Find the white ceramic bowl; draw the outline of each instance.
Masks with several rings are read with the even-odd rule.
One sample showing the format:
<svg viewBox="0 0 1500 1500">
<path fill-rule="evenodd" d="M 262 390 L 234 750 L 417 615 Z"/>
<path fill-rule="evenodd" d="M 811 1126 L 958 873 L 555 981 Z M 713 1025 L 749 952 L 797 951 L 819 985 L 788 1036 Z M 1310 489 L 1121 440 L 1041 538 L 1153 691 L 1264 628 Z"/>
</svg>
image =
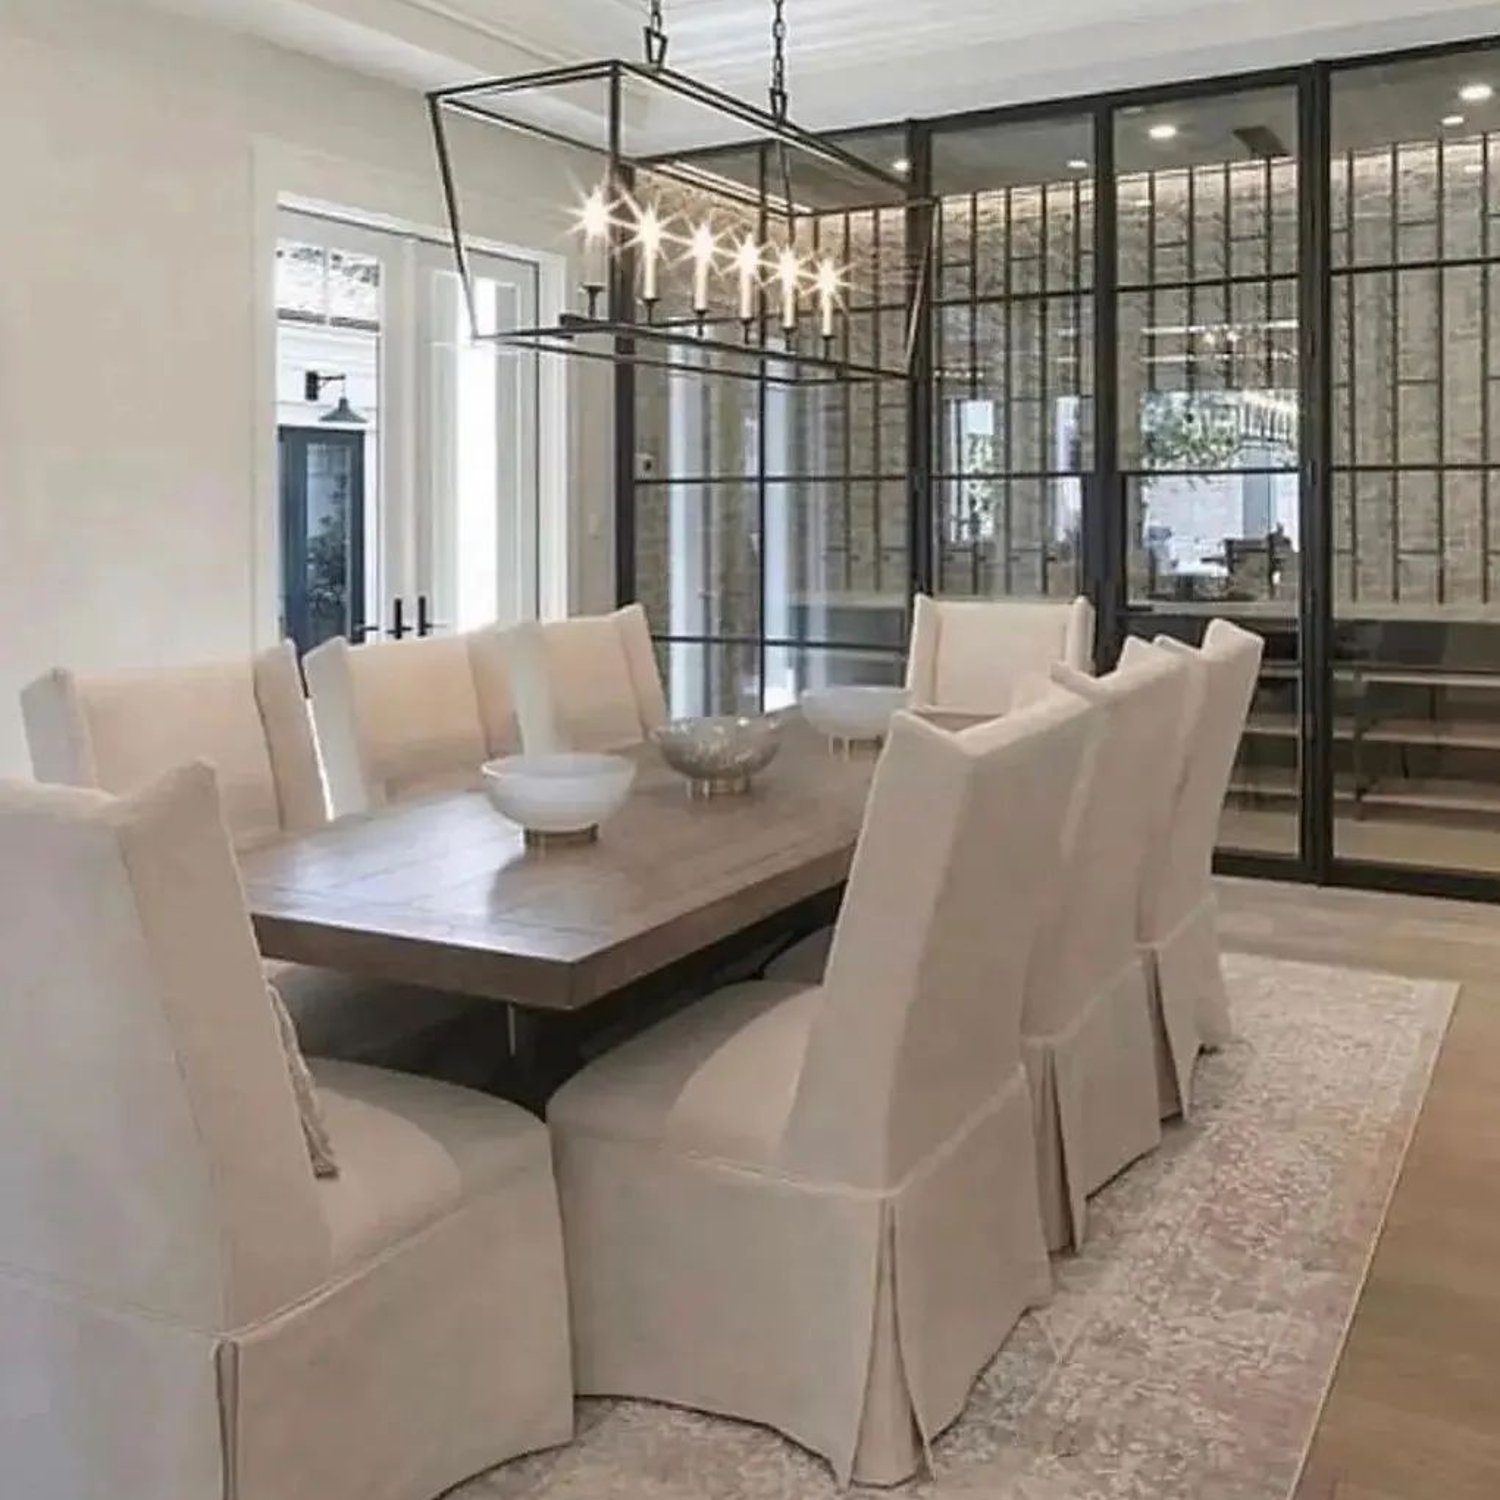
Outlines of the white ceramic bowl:
<svg viewBox="0 0 1500 1500">
<path fill-rule="evenodd" d="M 504 757 L 483 765 L 484 786 L 492 804 L 502 815 L 521 826 L 529 837 L 587 836 L 620 808 L 629 792 L 637 769 L 633 761 L 616 755 L 562 752 Z"/>
<path fill-rule="evenodd" d="M 816 730 L 835 739 L 850 741 L 878 740 L 886 734 L 892 715 L 908 705 L 909 695 L 906 689 L 897 687 L 848 685 L 809 690 L 800 697 L 800 706 L 807 722 Z"/>
</svg>

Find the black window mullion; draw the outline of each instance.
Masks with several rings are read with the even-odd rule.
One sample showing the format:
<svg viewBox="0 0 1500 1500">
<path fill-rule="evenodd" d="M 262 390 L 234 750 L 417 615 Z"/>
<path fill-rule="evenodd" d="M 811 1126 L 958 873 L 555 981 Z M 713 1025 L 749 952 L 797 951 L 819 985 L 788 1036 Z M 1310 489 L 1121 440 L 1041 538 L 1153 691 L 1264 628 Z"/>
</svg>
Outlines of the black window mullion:
<svg viewBox="0 0 1500 1500">
<path fill-rule="evenodd" d="M 967 373 L 969 400 L 977 400 L 980 389 L 977 316 L 979 224 L 978 194 L 972 192 L 969 196 L 968 230 L 968 251 L 969 261 L 967 321 L 968 365 Z M 981 591 L 981 565 L 982 551 L 978 516 L 970 518 L 970 533 L 968 539 L 972 594 L 978 595 Z M 957 466 L 960 472 L 967 475 L 970 460 L 966 453 L 960 453 Z M 1011 291 L 1006 267 L 1006 295 Z M 967 494 L 969 484 L 965 479 L 964 487 Z"/>
<path fill-rule="evenodd" d="M 1114 109 L 1102 101 L 1094 107 L 1093 323 L 1094 459 L 1090 491 L 1085 494 L 1083 544 L 1085 588 L 1096 609 L 1096 665 L 1111 666 L 1119 650 L 1123 621 L 1125 560 L 1124 492 L 1119 471 L 1120 433 L 1118 315 L 1118 199 L 1115 164 Z"/>
<path fill-rule="evenodd" d="M 1489 263 L 1492 251 L 1491 144 L 1493 135 L 1487 131 L 1482 135 L 1481 154 L 1481 257 L 1486 263 L 1480 272 L 1480 444 L 1479 455 L 1484 467 L 1481 483 L 1480 531 L 1481 539 L 1481 602 L 1487 605 L 1491 599 L 1491 481 L 1492 477 L 1491 386 L 1492 374 L 1491 281 L 1493 273 Z"/>
<path fill-rule="evenodd" d="M 1299 836 L 1301 865 L 1317 881 L 1327 880 L 1333 853 L 1332 597 L 1331 462 L 1332 457 L 1331 182 L 1330 74 L 1327 65 L 1315 65 L 1305 71 L 1298 88 L 1298 311 L 1301 390 L 1299 404 L 1301 574 L 1299 604 L 1300 717 Z"/>
<path fill-rule="evenodd" d="M 913 123 L 907 130 L 907 157 L 910 164 L 910 199 L 906 213 L 907 305 L 908 369 L 906 399 L 908 475 L 906 480 L 908 557 L 907 597 L 933 591 L 933 550 L 940 545 L 934 521 L 934 341 L 938 334 L 934 297 L 940 268 L 942 213 L 933 201 L 930 129 Z"/>
<path fill-rule="evenodd" d="M 1358 396 L 1359 390 L 1355 309 L 1355 296 L 1358 283 L 1351 274 L 1355 256 L 1355 153 L 1350 149 L 1345 155 L 1345 252 L 1342 285 L 1344 289 L 1345 343 L 1344 417 L 1347 425 L 1347 463 L 1350 471 L 1346 491 L 1349 498 L 1349 590 L 1351 602 L 1359 600 L 1359 507 L 1358 480 L 1353 471 L 1358 461 Z"/>
<path fill-rule="evenodd" d="M 1389 225 L 1391 264 L 1389 309 L 1390 349 L 1391 356 L 1389 382 L 1391 455 L 1392 466 L 1399 467 L 1401 455 L 1401 338 L 1400 317 L 1401 295 L 1400 249 L 1401 239 L 1399 145 L 1392 144 L 1389 154 Z M 1398 604 L 1401 598 L 1400 547 L 1402 486 L 1399 477 L 1392 476 L 1390 492 L 1389 556 L 1391 571 L 1391 601 Z"/>
<path fill-rule="evenodd" d="M 1435 332 L 1436 410 L 1435 541 L 1437 557 L 1436 592 L 1438 605 L 1447 601 L 1446 532 L 1447 485 L 1445 472 L 1447 411 L 1446 400 L 1446 267 L 1442 264 L 1446 248 L 1445 217 L 1445 152 L 1443 140 L 1439 138 L 1436 145 L 1435 222 L 1435 240 L 1439 265 L 1436 272 L 1434 295 Z"/>
<path fill-rule="evenodd" d="M 765 621 L 767 592 L 766 531 L 768 446 L 767 422 L 769 403 L 766 365 L 762 363 L 759 368 L 760 377 L 756 383 L 757 413 L 757 448 L 756 501 L 758 544 L 756 548 L 757 584 L 757 673 L 756 694 L 759 710 L 764 713 L 767 654 Z M 767 242 L 769 172 L 768 147 L 763 144 L 757 150 L 759 183 L 758 240 L 763 245 Z M 765 342 L 765 308 L 763 292 L 761 298 L 762 338 Z M 794 238 L 790 221 L 788 227 L 788 243 Z"/>
</svg>

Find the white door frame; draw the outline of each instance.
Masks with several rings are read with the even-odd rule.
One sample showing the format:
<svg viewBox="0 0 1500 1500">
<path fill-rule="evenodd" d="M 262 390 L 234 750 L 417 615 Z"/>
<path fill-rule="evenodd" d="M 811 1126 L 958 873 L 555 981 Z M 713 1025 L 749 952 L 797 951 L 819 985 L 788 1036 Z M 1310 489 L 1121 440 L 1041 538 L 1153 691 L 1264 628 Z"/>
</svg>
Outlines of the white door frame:
<svg viewBox="0 0 1500 1500">
<path fill-rule="evenodd" d="M 498 513 L 493 557 L 500 622 L 506 625 L 542 613 L 542 488 L 540 356 L 481 344 L 479 349 L 506 378 L 496 380 L 496 431 L 515 438 L 514 447 L 500 446 L 496 461 L 512 465 L 511 511 Z M 417 509 L 421 517 L 417 539 L 420 574 L 431 581 L 434 609 L 447 623 L 462 623 L 459 618 L 458 478 L 442 462 L 457 455 L 437 434 L 456 413 L 431 410 L 431 402 L 456 400 L 457 390 L 430 374 L 420 382 L 420 396 L 429 403 L 420 416 L 421 428 L 435 438 L 434 445 L 416 478 Z M 466 329 L 462 293 L 449 249 L 424 243 L 415 247 L 418 359 L 433 359 L 452 346 L 457 324 Z M 468 262 L 479 298 L 488 280 L 513 296 L 514 306 L 498 318 L 508 326 L 535 326 L 542 301 L 536 261 L 471 249 Z M 460 364 L 442 364 L 445 374 L 459 375 Z"/>
<path fill-rule="evenodd" d="M 370 169 L 368 165 L 299 150 L 267 137 L 253 142 L 252 169 L 254 208 L 252 286 L 254 393 L 251 412 L 254 457 L 248 543 L 251 606 L 250 639 L 257 648 L 279 639 L 281 568 L 276 401 L 277 318 L 274 267 L 283 210 L 304 214 L 356 231 L 448 246 L 442 225 L 370 208 L 350 209 L 324 193 L 345 193 L 370 203 L 430 204 L 434 184 Z M 546 618 L 568 614 L 570 594 L 570 380 L 561 358 L 540 361 L 538 481 L 539 612 Z M 488 239 L 470 239 L 475 249 L 533 262 L 537 267 L 541 321 L 554 323 L 566 301 L 568 278 L 564 256 Z M 391 465 L 414 460 L 402 457 L 402 442 L 386 423 Z M 383 461 L 382 481 L 401 475 Z M 394 368 L 388 378 L 402 378 Z"/>
</svg>

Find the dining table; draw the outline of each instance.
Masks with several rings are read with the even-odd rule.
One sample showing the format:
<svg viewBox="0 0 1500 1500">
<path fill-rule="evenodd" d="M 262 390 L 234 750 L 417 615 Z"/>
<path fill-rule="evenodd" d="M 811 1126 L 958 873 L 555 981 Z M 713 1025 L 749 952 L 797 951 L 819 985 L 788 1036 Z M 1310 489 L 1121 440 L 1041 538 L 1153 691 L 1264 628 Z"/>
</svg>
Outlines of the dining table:
<svg viewBox="0 0 1500 1500">
<path fill-rule="evenodd" d="M 700 799 L 649 743 L 625 751 L 638 768 L 628 797 L 591 843 L 533 847 L 476 785 L 395 803 L 260 846 L 242 857 L 242 877 L 263 956 L 494 1001 L 509 1007 L 510 1064 L 523 1076 L 528 1102 L 538 1102 L 580 1062 L 585 1037 L 648 1019 L 665 996 L 713 977 L 728 955 L 830 919 L 850 865 L 876 757 L 871 747 L 836 747 L 793 713 L 785 719 L 778 754 L 742 794 Z"/>
</svg>

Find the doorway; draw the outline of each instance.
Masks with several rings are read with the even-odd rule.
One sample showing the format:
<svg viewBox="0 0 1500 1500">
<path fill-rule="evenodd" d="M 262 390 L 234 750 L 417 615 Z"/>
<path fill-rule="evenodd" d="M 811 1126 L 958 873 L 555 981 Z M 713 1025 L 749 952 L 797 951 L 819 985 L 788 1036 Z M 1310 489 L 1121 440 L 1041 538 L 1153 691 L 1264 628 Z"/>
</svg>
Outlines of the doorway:
<svg viewBox="0 0 1500 1500">
<path fill-rule="evenodd" d="M 302 211 L 283 210 L 278 217 L 276 272 L 280 624 L 301 652 L 340 633 L 355 642 L 534 619 L 543 595 L 540 460 L 544 422 L 562 423 L 561 413 L 544 411 L 538 355 L 509 353 L 471 337 L 469 312 L 449 248 L 423 238 Z M 537 320 L 542 269 L 523 257 L 475 251 L 471 259 L 480 328 Z"/>
</svg>

